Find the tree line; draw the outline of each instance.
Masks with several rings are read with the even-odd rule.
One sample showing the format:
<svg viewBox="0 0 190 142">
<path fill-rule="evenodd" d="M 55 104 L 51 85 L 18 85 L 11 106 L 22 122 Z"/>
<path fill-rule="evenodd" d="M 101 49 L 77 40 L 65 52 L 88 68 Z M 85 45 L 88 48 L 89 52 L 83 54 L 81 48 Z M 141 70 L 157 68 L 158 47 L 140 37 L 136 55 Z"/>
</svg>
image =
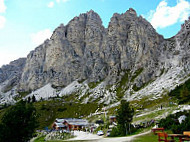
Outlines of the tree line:
<svg viewBox="0 0 190 142">
<path fill-rule="evenodd" d="M 38 123 L 37 119 L 39 116 L 35 108 L 32 103 L 28 103 L 25 101 L 21 100 L 21 101 L 12 106 L 10 106 L 3 116 L 0 123 L 0 142 L 26 142 L 32 138 L 36 128 L 38 127 Z"/>
</svg>

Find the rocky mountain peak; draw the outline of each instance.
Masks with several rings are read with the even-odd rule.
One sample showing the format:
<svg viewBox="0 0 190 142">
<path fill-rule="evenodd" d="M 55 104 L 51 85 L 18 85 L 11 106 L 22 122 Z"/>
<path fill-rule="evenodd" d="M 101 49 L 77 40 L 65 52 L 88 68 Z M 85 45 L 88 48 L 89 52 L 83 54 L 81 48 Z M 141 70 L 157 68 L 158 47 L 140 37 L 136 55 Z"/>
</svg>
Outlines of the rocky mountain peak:
<svg viewBox="0 0 190 142">
<path fill-rule="evenodd" d="M 48 44 L 44 44 L 40 50 L 36 50 L 33 57 L 28 59 L 23 74 L 20 87 L 27 90 L 29 85 L 32 90 L 40 87 L 49 82 L 57 86 L 65 86 L 77 79 L 80 79 L 92 81 L 102 80 L 106 78 L 112 84 L 114 83 L 117 77 L 113 73 L 123 70 L 131 70 L 132 72 L 141 68 L 146 68 L 145 74 L 140 77 L 137 82 L 137 86 L 140 86 L 158 74 L 153 69 L 159 67 L 153 63 L 150 67 L 149 62 L 155 62 L 159 61 L 156 57 L 160 54 L 159 48 L 161 40 L 164 40 L 155 31 L 151 25 L 146 20 L 141 17 L 138 17 L 134 9 L 131 8 L 123 14 L 114 14 L 110 22 L 107 30 L 103 27 L 102 22 L 98 14 L 92 10 L 73 18 L 66 26 L 60 25 L 54 32 Z M 33 74 L 35 71 L 35 77 Z"/>
<path fill-rule="evenodd" d="M 85 13 L 80 14 L 80 15 L 73 18 L 68 24 L 69 25 L 76 22 L 80 22 L 85 21 L 83 22 L 92 21 L 96 23 L 102 24 L 102 21 L 100 17 L 97 13 L 92 10 L 89 11 Z"/>
<path fill-rule="evenodd" d="M 20 58 L 11 62 L 7 65 L 3 65 L 0 69 L 0 84 L 3 83 L 3 87 L 0 87 L 0 92 L 2 91 L 4 92 L 9 91 L 13 87 L 19 83 L 23 70 L 24 66 L 25 68 L 26 58 Z"/>
<path fill-rule="evenodd" d="M 65 33 L 66 29 L 64 25 L 65 24 L 59 24 L 61 25 L 57 27 L 54 31 L 51 37 L 50 38 L 51 40 L 60 39 L 66 38 L 66 31 Z"/>
<path fill-rule="evenodd" d="M 138 16 L 137 15 L 136 11 L 132 8 L 128 8 L 130 9 L 126 11 L 125 14 L 129 14 L 134 16 Z"/>
<path fill-rule="evenodd" d="M 97 13 L 92 10 L 91 10 L 86 13 L 87 15 L 88 20 L 93 20 L 101 24 L 102 24 L 102 21 L 100 17 Z"/>
<path fill-rule="evenodd" d="M 91 9 L 90 11 L 86 12 L 87 15 L 95 18 L 96 17 L 100 17 L 98 13 L 97 13 L 93 10 Z"/>
<path fill-rule="evenodd" d="M 19 75 L 19 82 L 17 79 L 16 84 L 19 84 L 18 89 L 25 91 L 35 90 L 49 84 L 55 87 L 63 87 L 67 86 L 73 82 L 79 81 L 87 84 L 101 82 L 103 81 L 105 86 L 107 85 L 119 87 L 126 96 L 136 92 L 149 83 L 159 79 L 163 74 L 167 74 L 169 79 L 171 75 L 169 71 L 178 67 L 185 72 L 182 76 L 187 76 L 190 71 L 190 56 L 189 45 L 190 41 L 189 26 L 190 20 L 186 21 L 182 27 L 181 31 L 175 36 L 169 39 L 164 39 L 163 36 L 159 35 L 148 21 L 142 17 L 137 15 L 136 11 L 131 8 L 123 14 L 114 13 L 106 30 L 102 24 L 102 21 L 99 15 L 92 10 L 75 17 L 66 25 L 61 24 L 58 28 L 55 29 L 51 38 L 38 47 L 27 56 L 26 63 Z M 2 83 L 10 78 L 6 77 L 0 79 Z M 124 87 L 121 87 L 121 82 Z M 161 81 L 165 79 L 164 77 Z"/>
<path fill-rule="evenodd" d="M 181 25 L 181 30 L 188 30 L 189 32 L 190 28 L 190 16 L 187 21 L 186 19 L 184 23 L 184 24 Z"/>
<path fill-rule="evenodd" d="M 181 29 L 180 30 L 176 36 L 177 37 L 179 38 L 180 36 L 185 37 L 183 36 L 190 32 L 190 16 L 187 21 L 186 19 L 185 22 L 181 25 Z"/>
</svg>

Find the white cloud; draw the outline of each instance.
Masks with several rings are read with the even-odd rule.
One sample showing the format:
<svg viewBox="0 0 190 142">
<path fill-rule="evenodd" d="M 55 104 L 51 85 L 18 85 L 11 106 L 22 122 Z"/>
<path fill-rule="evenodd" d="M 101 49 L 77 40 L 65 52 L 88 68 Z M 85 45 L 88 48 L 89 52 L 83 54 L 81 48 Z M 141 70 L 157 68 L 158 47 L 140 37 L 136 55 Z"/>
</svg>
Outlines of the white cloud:
<svg viewBox="0 0 190 142">
<path fill-rule="evenodd" d="M 150 21 L 154 28 L 164 28 L 168 26 L 172 25 L 178 22 L 184 22 L 184 20 L 188 19 L 188 17 L 190 14 L 190 2 L 189 2 L 185 0 L 177 0 L 177 5 L 172 7 L 168 6 L 168 2 L 165 0 L 164 0 L 160 2 L 156 9 L 157 10 L 151 10 L 148 15 L 148 20 Z"/>
<path fill-rule="evenodd" d="M 4 13 L 5 12 L 7 7 L 5 6 L 4 1 L 5 0 L 0 0 L 0 13 Z"/>
<path fill-rule="evenodd" d="M 33 44 L 36 46 L 37 46 L 43 43 L 45 40 L 50 38 L 52 34 L 52 33 L 49 29 L 45 29 L 45 30 L 40 31 L 36 33 L 32 33 L 30 36 Z"/>
<path fill-rule="evenodd" d="M 5 17 L 4 16 L 0 16 L 0 29 L 4 28 L 6 21 Z"/>
<path fill-rule="evenodd" d="M 47 6 L 50 8 L 52 8 L 54 6 L 54 2 L 51 1 L 50 4 L 49 2 Z"/>
<path fill-rule="evenodd" d="M 61 0 L 56 0 L 57 3 L 61 2 L 59 1 Z"/>
</svg>

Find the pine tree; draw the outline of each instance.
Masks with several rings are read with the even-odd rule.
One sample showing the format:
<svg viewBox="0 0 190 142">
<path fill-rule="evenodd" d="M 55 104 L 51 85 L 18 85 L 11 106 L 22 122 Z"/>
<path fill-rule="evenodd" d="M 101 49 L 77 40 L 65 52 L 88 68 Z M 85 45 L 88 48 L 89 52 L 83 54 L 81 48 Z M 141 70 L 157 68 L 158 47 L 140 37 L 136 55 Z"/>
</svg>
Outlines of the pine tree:
<svg viewBox="0 0 190 142">
<path fill-rule="evenodd" d="M 180 91 L 180 103 L 184 103 L 188 101 L 190 98 L 190 90 L 189 92 L 187 85 L 186 87 L 185 83 Z"/>
<path fill-rule="evenodd" d="M 33 103 L 27 103 L 24 101 L 20 101 L 20 102 L 13 106 L 12 106 L 6 111 L 1 120 L 0 127 L 0 142 L 27 142 L 32 137 L 35 130 L 38 126 L 37 118 L 38 116 L 36 110 L 32 104 Z"/>
<path fill-rule="evenodd" d="M 36 99 L 34 95 L 32 97 L 32 102 L 36 102 Z"/>
<path fill-rule="evenodd" d="M 121 136 L 125 136 L 126 134 L 130 133 L 130 125 L 132 121 L 134 113 L 134 109 L 130 107 L 129 102 L 128 102 L 124 100 L 122 100 L 121 103 L 121 105 L 117 112 L 117 114 L 118 128 Z"/>
<path fill-rule="evenodd" d="M 32 102 L 31 101 L 31 98 L 29 96 L 28 98 L 28 103 Z"/>
</svg>

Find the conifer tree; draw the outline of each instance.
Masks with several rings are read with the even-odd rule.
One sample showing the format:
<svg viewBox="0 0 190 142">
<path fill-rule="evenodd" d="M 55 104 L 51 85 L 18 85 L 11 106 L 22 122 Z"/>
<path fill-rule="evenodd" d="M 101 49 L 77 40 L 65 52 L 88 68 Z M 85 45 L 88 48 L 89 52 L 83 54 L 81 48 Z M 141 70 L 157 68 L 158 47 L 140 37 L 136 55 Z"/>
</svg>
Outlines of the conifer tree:
<svg viewBox="0 0 190 142">
<path fill-rule="evenodd" d="M 32 102 L 36 102 L 36 99 L 34 95 L 32 97 Z"/>
<path fill-rule="evenodd" d="M 38 126 L 37 118 L 38 118 L 37 112 L 32 103 L 27 103 L 24 101 L 20 101 L 15 105 L 10 107 L 5 113 L 2 118 L 2 120 L 0 124 L 0 142 L 26 142 L 31 139 L 35 130 Z"/>
<path fill-rule="evenodd" d="M 134 109 L 130 107 L 129 102 L 125 101 L 127 100 L 122 100 L 121 103 L 121 105 L 117 112 L 117 118 L 116 116 L 118 123 L 118 128 L 120 133 L 121 133 L 120 135 L 124 136 L 128 134 L 130 131 L 130 125 L 132 121 L 134 113 Z"/>
</svg>

